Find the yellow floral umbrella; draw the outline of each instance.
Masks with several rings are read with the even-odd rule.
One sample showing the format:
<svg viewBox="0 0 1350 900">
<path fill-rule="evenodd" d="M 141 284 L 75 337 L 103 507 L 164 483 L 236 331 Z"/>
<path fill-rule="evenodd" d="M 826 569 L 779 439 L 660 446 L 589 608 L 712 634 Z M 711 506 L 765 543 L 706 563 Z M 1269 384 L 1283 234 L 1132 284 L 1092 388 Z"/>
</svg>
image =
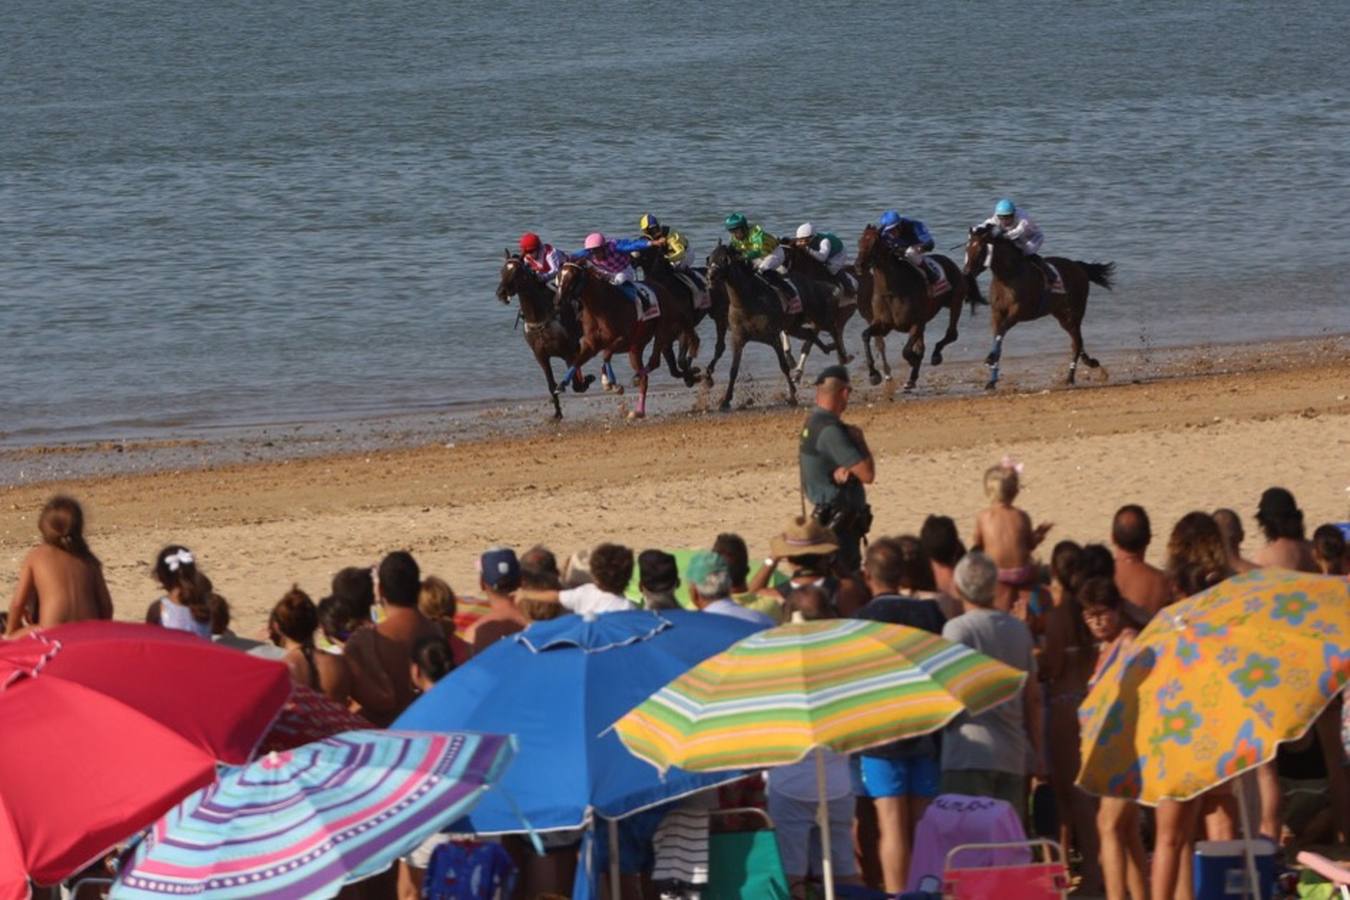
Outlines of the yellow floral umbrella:
<svg viewBox="0 0 1350 900">
<path fill-rule="evenodd" d="M 1164 799 L 1188 800 L 1273 758 L 1279 743 L 1299 738 L 1350 679 L 1350 580 L 1277 570 L 1257 570 L 1225 581 L 1211 589 L 1160 611 L 1127 651 L 1112 663 L 1081 705 L 1083 764 L 1077 784 L 1095 794 L 1133 799 L 1151 806 Z"/>
</svg>

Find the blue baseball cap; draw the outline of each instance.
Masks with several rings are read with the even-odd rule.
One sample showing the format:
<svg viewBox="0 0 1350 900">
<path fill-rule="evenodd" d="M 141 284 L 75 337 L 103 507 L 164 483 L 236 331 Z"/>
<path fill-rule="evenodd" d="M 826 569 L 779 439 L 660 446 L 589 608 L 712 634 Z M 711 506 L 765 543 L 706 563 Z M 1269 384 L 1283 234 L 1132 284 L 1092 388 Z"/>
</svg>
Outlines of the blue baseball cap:
<svg viewBox="0 0 1350 900">
<path fill-rule="evenodd" d="M 479 558 L 479 570 L 482 581 L 487 587 L 496 589 L 505 584 L 512 589 L 519 584 L 520 576 L 520 564 L 514 551 L 510 548 L 494 547 L 484 552 Z"/>
</svg>

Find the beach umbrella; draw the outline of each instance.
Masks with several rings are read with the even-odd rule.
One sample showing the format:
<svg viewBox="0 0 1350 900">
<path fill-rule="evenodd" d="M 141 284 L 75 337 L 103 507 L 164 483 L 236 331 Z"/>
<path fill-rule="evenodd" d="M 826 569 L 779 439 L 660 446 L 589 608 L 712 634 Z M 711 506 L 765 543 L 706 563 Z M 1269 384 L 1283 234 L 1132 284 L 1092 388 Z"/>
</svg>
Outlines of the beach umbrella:
<svg viewBox="0 0 1350 900">
<path fill-rule="evenodd" d="M 833 897 L 823 748 L 847 754 L 938 730 L 963 711 L 980 713 L 1010 699 L 1022 689 L 1026 674 L 969 648 L 915 628 L 861 620 L 828 620 L 781 626 L 750 636 L 686 672 L 617 721 L 615 731 L 632 752 L 662 771 L 676 764 L 694 772 L 779 765 L 799 762 L 814 750 L 819 789 L 818 811 L 827 897 Z"/>
<path fill-rule="evenodd" d="M 1300 738 L 1350 678 L 1350 580 L 1263 568 L 1225 580 L 1213 588 L 1160 610 L 1127 650 L 1103 673 L 1081 706 L 1083 763 L 1077 783 L 1092 793 L 1135 800 L 1151 806 L 1164 799 L 1188 800 L 1274 758 L 1279 743 Z"/>
<path fill-rule="evenodd" d="M 379 873 L 467 811 L 510 762 L 513 751 L 510 737 L 480 734 L 423 734 L 368 730 L 349 732 L 288 751 L 269 753 L 249 765 L 224 769 L 217 782 L 191 795 L 154 824 L 125 861 L 110 896 L 117 898 L 160 898 L 188 895 L 206 899 L 332 897 L 345 885 Z"/>
<path fill-rule="evenodd" d="M 348 731 L 369 729 L 374 726 L 366 719 L 315 690 L 304 685 L 296 684 L 291 697 L 286 701 L 272 726 L 263 739 L 258 754 L 287 750 Z"/>
<path fill-rule="evenodd" d="M 1185 801 L 1274 759 L 1279 743 L 1300 738 L 1350 679 L 1350 580 L 1275 569 L 1260 569 L 1226 580 L 1208 590 L 1160 610 L 1130 646 L 1109 665 L 1080 707 L 1082 765 L 1077 783 L 1090 792 L 1154 805 L 1165 799 Z M 1249 840 L 1244 847 L 1250 882 L 1257 883 L 1255 857 Z M 1244 835 L 1253 837 L 1245 802 L 1238 803 Z"/>
<path fill-rule="evenodd" d="M 290 693 L 291 683 L 285 666 L 220 647 L 189 634 L 151 626 L 108 622 L 84 622 L 35 631 L 24 638 L 0 642 L 0 898 L 27 897 L 27 878 L 43 884 L 55 883 L 76 872 L 163 814 L 190 792 L 214 780 L 217 762 L 244 763 Z"/>
<path fill-rule="evenodd" d="M 443 678 L 394 722 L 394 728 L 423 731 L 468 730 L 515 734 L 518 742 L 517 762 L 468 817 L 463 829 L 483 834 L 568 830 L 588 826 L 596 814 L 613 820 L 739 777 L 735 773 L 715 775 L 670 771 L 663 777 L 625 749 L 616 735 L 605 730 L 618 717 L 685 670 L 757 630 L 755 624 L 707 613 L 630 611 L 588 617 L 569 615 L 538 624 L 501 640 Z"/>
</svg>

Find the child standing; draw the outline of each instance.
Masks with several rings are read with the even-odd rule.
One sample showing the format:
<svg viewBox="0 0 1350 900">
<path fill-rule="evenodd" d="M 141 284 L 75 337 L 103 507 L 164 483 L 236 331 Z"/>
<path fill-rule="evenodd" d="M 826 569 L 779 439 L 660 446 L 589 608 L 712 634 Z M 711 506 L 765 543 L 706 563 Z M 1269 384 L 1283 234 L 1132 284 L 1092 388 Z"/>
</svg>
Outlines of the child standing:
<svg viewBox="0 0 1350 900">
<path fill-rule="evenodd" d="M 998 567 L 998 580 L 994 605 L 998 610 L 1011 613 L 1025 620 L 1032 600 L 1038 589 L 1037 568 L 1032 559 L 1032 553 L 1052 527 L 1052 523 L 1041 523 L 1033 528 L 1028 514 L 1012 505 L 1020 489 L 1020 464 L 1006 457 L 1002 462 L 986 471 L 984 478 L 985 491 L 991 505 L 977 514 L 972 546 L 990 556 Z"/>
</svg>

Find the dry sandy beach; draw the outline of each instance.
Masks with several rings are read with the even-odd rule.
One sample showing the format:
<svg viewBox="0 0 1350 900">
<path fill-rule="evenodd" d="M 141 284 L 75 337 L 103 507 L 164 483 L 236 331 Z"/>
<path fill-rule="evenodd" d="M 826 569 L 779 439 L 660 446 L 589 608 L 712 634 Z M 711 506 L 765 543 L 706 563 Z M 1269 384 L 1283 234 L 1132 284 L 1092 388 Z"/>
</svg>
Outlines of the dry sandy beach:
<svg viewBox="0 0 1350 900">
<path fill-rule="evenodd" d="M 45 497 L 57 491 L 73 493 L 86 504 L 91 543 L 105 563 L 119 618 L 139 618 L 158 592 L 148 573 L 153 555 L 167 541 L 187 544 L 234 608 L 238 631 L 256 634 L 273 602 L 295 581 L 318 599 L 340 566 L 372 563 L 388 549 L 410 548 L 428 573 L 440 574 L 464 594 L 476 593 L 474 562 L 481 549 L 496 543 L 522 547 L 541 541 L 563 554 L 608 538 L 640 547 L 705 545 L 722 529 L 742 532 L 756 557 L 766 552 L 769 538 L 797 508 L 796 432 L 805 410 L 655 418 L 631 427 L 613 419 L 536 435 L 395 450 L 0 488 L 0 588 L 8 600 L 23 552 L 36 540 L 35 517 Z M 1054 521 L 1051 540 L 1104 541 L 1111 513 L 1124 501 L 1145 504 L 1160 534 L 1149 555 L 1160 563 L 1170 523 L 1188 510 L 1232 506 L 1244 517 L 1251 549 L 1260 541 L 1251 517 L 1261 489 L 1279 483 L 1295 492 L 1310 525 L 1350 519 L 1350 361 L 1344 340 L 1331 339 L 1325 353 L 1273 358 L 1242 374 L 1191 374 L 1145 383 L 1090 383 L 1077 389 L 891 403 L 880 389 L 859 391 L 846 418 L 863 426 L 878 459 L 878 482 L 869 492 L 879 534 L 915 531 L 928 512 L 951 514 L 966 533 L 982 503 L 981 472 L 1007 453 L 1026 463 L 1021 505 L 1037 519 Z"/>
</svg>

